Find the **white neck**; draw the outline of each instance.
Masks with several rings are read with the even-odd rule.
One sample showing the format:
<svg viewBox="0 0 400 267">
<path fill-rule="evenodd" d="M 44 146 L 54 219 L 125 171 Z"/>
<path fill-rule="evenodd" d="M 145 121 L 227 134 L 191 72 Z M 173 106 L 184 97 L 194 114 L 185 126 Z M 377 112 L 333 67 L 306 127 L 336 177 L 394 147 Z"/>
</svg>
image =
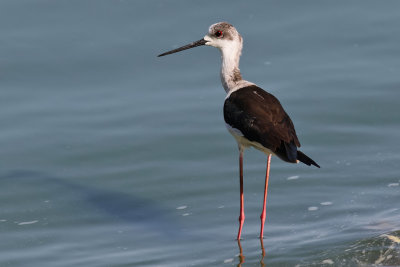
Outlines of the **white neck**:
<svg viewBox="0 0 400 267">
<path fill-rule="evenodd" d="M 239 65 L 240 55 L 241 57 L 242 43 L 240 42 L 231 42 L 220 48 L 222 56 L 222 60 L 221 71 L 220 75 L 222 84 L 226 92 L 230 95 L 234 91 L 241 88 L 247 86 L 254 84 L 244 80 L 243 80 L 240 72 Z"/>
</svg>

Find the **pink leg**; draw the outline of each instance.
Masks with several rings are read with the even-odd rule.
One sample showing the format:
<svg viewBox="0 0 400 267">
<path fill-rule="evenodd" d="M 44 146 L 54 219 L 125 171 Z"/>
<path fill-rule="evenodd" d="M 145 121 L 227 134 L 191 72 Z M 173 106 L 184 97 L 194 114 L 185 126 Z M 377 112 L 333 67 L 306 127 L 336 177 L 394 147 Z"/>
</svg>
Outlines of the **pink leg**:
<svg viewBox="0 0 400 267">
<path fill-rule="evenodd" d="M 265 221 L 266 217 L 266 204 L 268 187 L 269 173 L 270 169 L 271 155 L 268 155 L 267 166 L 266 170 L 265 185 L 264 192 L 263 207 L 262 212 L 260 217 L 261 221 L 261 225 L 260 236 L 261 240 L 263 238 L 264 226 Z"/>
<path fill-rule="evenodd" d="M 237 240 L 240 240 L 243 224 L 244 220 L 245 220 L 244 207 L 243 185 L 243 149 L 241 148 L 239 148 L 240 153 L 239 160 L 239 165 L 240 183 L 240 209 L 239 224 L 239 228 L 237 238 Z"/>
</svg>

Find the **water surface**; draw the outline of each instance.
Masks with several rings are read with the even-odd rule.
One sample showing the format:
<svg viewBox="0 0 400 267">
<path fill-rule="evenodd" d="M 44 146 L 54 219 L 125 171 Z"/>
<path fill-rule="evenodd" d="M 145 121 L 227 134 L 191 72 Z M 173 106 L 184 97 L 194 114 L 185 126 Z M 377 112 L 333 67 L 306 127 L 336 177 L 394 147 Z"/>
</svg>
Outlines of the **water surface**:
<svg viewBox="0 0 400 267">
<path fill-rule="evenodd" d="M 0 2 L 0 99 L 1 103 L 0 164 L 0 266 L 206 266 L 263 266 L 358 265 L 367 264 L 400 265 L 399 247 L 400 211 L 399 139 L 400 29 L 399 3 L 395 1 L 331 2 L 304 1 L 290 2 L 268 1 L 261 3 L 146 1 L 5 1 Z M 226 20 L 235 25 L 245 40 L 241 66 L 243 76 L 277 96 L 293 120 L 304 151 L 321 165 L 321 169 L 287 164 L 274 157 L 272 163 L 263 251 L 258 236 L 266 157 L 254 149 L 245 151 L 245 205 L 246 219 L 240 248 L 235 240 L 238 225 L 239 197 L 237 146 L 225 128 L 222 116 L 222 107 L 225 95 L 219 80 L 220 54 L 215 48 L 202 47 L 163 58 L 156 58 L 159 53 L 202 38 L 210 24 Z"/>
</svg>

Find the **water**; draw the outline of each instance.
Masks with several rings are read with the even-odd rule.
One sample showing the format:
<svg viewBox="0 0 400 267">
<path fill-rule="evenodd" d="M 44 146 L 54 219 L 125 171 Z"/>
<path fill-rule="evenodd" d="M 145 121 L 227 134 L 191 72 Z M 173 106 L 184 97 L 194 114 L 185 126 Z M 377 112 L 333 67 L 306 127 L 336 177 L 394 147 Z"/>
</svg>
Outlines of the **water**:
<svg viewBox="0 0 400 267">
<path fill-rule="evenodd" d="M 268 2 L 259 3 L 152 1 L 5 1 L 0 2 L 0 98 L 1 102 L 0 165 L 0 266 L 240 266 L 299 266 L 340 265 L 345 266 L 382 264 L 391 266 L 400 265 L 399 245 L 400 215 L 399 133 L 400 3 L 396 1 Z M 239 194 L 236 144 L 225 128 L 222 116 L 222 106 L 225 95 L 219 80 L 220 57 L 217 49 L 202 47 L 163 58 L 156 58 L 157 54 L 203 37 L 209 25 L 223 19 L 235 25 L 246 41 L 240 66 L 243 76 L 277 96 L 294 121 L 303 150 L 321 165 L 322 169 L 287 164 L 273 157 L 267 209 L 264 246 L 265 257 L 258 237 L 264 172 L 266 157 L 254 149 L 245 152 L 245 220 L 241 250 L 235 240 L 238 224 Z"/>
</svg>

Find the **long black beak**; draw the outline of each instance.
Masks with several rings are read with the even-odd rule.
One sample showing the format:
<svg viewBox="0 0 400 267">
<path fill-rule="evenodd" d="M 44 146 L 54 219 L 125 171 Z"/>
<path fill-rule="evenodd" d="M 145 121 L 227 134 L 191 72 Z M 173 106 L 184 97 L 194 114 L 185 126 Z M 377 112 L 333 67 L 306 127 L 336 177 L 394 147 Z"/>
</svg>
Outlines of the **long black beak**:
<svg viewBox="0 0 400 267">
<path fill-rule="evenodd" d="M 163 53 L 157 56 L 159 57 L 171 54 L 185 50 L 199 46 L 205 45 L 207 42 L 206 40 L 202 39 L 197 41 L 196 41 L 189 44 L 173 50 Z"/>
</svg>

